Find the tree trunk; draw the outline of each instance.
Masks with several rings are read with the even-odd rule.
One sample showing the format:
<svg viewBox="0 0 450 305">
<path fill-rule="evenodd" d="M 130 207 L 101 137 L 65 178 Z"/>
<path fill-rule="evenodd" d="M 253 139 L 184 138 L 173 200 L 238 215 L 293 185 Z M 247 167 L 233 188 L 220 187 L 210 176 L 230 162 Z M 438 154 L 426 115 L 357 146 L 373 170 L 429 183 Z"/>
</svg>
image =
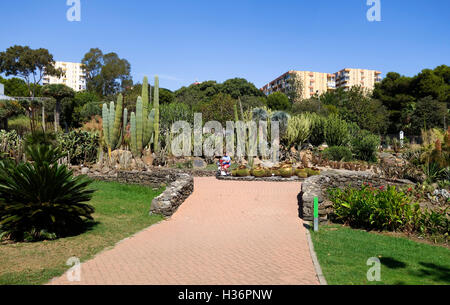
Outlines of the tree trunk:
<svg viewBox="0 0 450 305">
<path fill-rule="evenodd" d="M 58 132 L 58 129 L 60 121 L 60 116 L 61 106 L 59 101 L 57 101 L 55 106 L 54 117 L 55 133 Z"/>
</svg>

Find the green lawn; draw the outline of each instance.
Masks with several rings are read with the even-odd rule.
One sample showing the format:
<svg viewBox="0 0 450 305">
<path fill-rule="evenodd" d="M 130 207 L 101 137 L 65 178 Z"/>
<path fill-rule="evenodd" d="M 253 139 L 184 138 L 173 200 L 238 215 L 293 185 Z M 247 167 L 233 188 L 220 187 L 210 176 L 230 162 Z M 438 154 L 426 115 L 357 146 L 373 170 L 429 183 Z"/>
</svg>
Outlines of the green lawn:
<svg viewBox="0 0 450 305">
<path fill-rule="evenodd" d="M 106 248 L 111 247 L 121 240 L 163 219 L 158 215 L 149 216 L 150 205 L 153 198 L 160 194 L 163 190 L 154 190 L 146 187 L 130 185 L 123 185 L 116 183 L 94 182 L 92 187 L 98 190 L 90 203 L 95 207 L 96 211 L 93 216 L 96 222 L 92 229 L 78 236 L 51 241 L 32 243 L 0 244 L 0 284 L 42 284 L 47 282 L 53 277 L 62 275 L 69 267 L 64 264 L 71 257 L 77 257 L 84 261 L 92 257 Z"/>
<path fill-rule="evenodd" d="M 325 278 L 330 285 L 364 285 L 368 284 L 407 285 L 421 285 L 450 284 L 450 250 L 444 247 L 415 242 L 406 238 L 388 236 L 336 225 L 331 226 L 321 226 L 319 233 L 311 232 L 313 243 Z M 371 266 L 366 266 L 367 260 L 372 257 L 378 257 L 381 262 L 381 282 L 368 282 L 366 274 Z"/>
</svg>

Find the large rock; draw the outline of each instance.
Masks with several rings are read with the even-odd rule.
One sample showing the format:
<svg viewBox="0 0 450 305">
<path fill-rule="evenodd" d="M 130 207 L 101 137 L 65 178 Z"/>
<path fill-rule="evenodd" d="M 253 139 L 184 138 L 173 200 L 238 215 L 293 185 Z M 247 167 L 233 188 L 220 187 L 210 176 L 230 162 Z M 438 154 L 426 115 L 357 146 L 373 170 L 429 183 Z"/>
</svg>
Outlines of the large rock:
<svg viewBox="0 0 450 305">
<path fill-rule="evenodd" d="M 206 168 L 207 166 L 206 162 L 202 159 L 198 158 L 193 160 L 193 167 L 196 169 L 202 168 Z"/>
<path fill-rule="evenodd" d="M 154 155 L 151 153 L 147 151 L 146 151 L 143 156 L 142 158 L 142 162 L 143 161 L 145 165 L 152 166 L 152 165 L 154 161 Z"/>
<path fill-rule="evenodd" d="M 126 150 L 116 150 L 111 152 L 110 166 L 117 169 L 126 170 L 131 169 L 132 161 L 133 157 L 131 152 Z"/>
</svg>

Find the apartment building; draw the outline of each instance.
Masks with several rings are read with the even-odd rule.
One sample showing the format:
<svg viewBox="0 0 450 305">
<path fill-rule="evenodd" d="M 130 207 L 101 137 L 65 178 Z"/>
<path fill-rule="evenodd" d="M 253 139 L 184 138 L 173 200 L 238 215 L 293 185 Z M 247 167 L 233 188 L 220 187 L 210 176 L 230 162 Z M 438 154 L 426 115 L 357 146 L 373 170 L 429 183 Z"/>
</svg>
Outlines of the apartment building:
<svg viewBox="0 0 450 305">
<path fill-rule="evenodd" d="M 367 89 L 372 90 L 374 89 L 376 83 L 381 82 L 381 72 L 373 70 L 359 69 L 349 69 L 347 68 L 335 73 L 336 81 L 336 88 L 343 88 L 347 89 L 354 86 L 360 86 Z"/>
<path fill-rule="evenodd" d="M 86 83 L 85 72 L 83 68 L 81 63 L 64 62 L 58 61 L 55 64 L 55 68 L 60 68 L 64 71 L 65 75 L 59 78 L 57 77 L 45 75 L 43 79 L 43 85 L 50 84 L 63 84 L 71 88 L 75 91 L 79 91 L 86 90 Z"/>
<path fill-rule="evenodd" d="M 307 99 L 318 93 L 319 95 L 337 88 L 343 88 L 347 91 L 350 87 L 358 85 L 370 90 L 372 90 L 377 82 L 381 82 L 381 72 L 373 70 L 357 69 L 344 69 L 335 73 L 326 73 L 307 71 L 296 71 L 292 70 L 287 72 L 281 76 L 267 84 L 261 89 L 266 95 L 268 95 L 274 92 L 280 92 L 287 93 L 290 89 L 290 85 L 289 81 L 295 74 L 302 83 L 302 90 L 301 95 L 303 99 Z"/>
</svg>

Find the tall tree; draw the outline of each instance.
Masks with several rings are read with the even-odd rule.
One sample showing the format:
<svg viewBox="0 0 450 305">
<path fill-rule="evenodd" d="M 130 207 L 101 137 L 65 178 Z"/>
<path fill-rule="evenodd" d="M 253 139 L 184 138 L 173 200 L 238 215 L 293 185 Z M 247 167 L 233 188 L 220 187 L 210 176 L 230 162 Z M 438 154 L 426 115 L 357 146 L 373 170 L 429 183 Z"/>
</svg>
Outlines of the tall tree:
<svg viewBox="0 0 450 305">
<path fill-rule="evenodd" d="M 42 91 L 42 95 L 54 98 L 56 102 L 55 106 L 54 117 L 54 124 L 55 132 L 57 132 L 60 125 L 61 103 L 63 99 L 68 98 L 73 98 L 75 94 L 73 89 L 62 84 L 51 84 L 43 87 Z"/>
<path fill-rule="evenodd" d="M 63 75 L 63 71 L 60 69 L 56 69 L 54 65 L 55 63 L 53 56 L 48 50 L 42 48 L 34 50 L 27 46 L 23 46 L 15 45 L 0 53 L 0 73 L 4 73 L 8 76 L 13 75 L 25 80 L 30 96 L 35 97 L 37 85 L 40 84 L 43 79 L 44 75 L 55 76 L 59 77 Z"/>
<path fill-rule="evenodd" d="M 416 108 L 413 115 L 411 119 L 414 133 L 419 133 L 421 129 L 438 128 L 444 128 L 444 118 L 448 111 L 445 103 L 440 102 L 431 96 L 427 96 L 427 97 L 419 99 L 416 105 Z"/>
<path fill-rule="evenodd" d="M 291 102 L 292 104 L 301 102 L 302 101 L 303 83 L 301 77 L 296 73 L 291 73 L 287 82 L 287 87 L 286 94 Z"/>
<path fill-rule="evenodd" d="M 82 58 L 82 63 L 86 72 L 87 89 L 90 91 L 94 91 L 103 96 L 109 96 L 114 95 L 132 86 L 133 82 L 130 74 L 131 72 L 131 64 L 125 59 L 121 59 L 117 54 L 113 52 L 105 54 L 98 48 L 93 48 Z"/>
<path fill-rule="evenodd" d="M 103 53 L 100 49 L 96 48 L 91 48 L 89 52 L 85 54 L 81 62 L 85 70 L 86 76 L 86 83 L 88 91 L 97 91 L 97 88 L 101 88 L 101 71 L 103 64 Z"/>
</svg>

